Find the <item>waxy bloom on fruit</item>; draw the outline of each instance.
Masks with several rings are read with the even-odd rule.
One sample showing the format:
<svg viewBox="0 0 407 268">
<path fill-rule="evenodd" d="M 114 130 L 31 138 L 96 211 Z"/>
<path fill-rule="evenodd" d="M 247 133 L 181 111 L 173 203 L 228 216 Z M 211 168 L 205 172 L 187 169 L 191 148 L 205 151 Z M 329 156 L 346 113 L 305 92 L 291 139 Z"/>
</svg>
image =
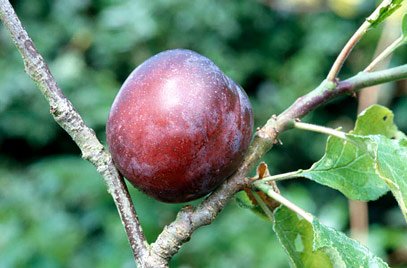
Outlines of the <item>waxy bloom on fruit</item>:
<svg viewBox="0 0 407 268">
<path fill-rule="evenodd" d="M 253 126 L 252 109 L 248 98 L 243 89 L 225 75 L 212 61 L 193 51 L 180 49 L 161 52 L 147 60 L 132 72 L 123 85 L 113 103 L 107 123 L 107 141 L 115 164 L 120 172 L 137 188 L 156 199 L 166 202 L 184 202 L 204 196 L 212 191 L 237 169 L 250 143 Z"/>
</svg>

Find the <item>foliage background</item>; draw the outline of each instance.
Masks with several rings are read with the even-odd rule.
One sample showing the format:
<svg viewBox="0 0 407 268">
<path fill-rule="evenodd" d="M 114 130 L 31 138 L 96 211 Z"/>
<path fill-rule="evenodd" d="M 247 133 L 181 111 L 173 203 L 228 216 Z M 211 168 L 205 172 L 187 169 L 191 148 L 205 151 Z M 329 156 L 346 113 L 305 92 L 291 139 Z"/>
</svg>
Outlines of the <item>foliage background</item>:
<svg viewBox="0 0 407 268">
<path fill-rule="evenodd" d="M 101 140 L 105 141 L 104 127 L 111 103 L 121 84 L 133 68 L 152 55 L 164 50 L 179 47 L 192 49 L 212 59 L 222 70 L 245 88 L 251 98 L 255 114 L 256 126 L 261 126 L 271 114 L 278 114 L 298 97 L 316 86 L 324 77 L 338 52 L 349 37 L 374 7 L 374 1 L 363 0 L 257 1 L 248 0 L 202 1 L 176 0 L 126 0 L 122 1 L 106 0 L 21 0 L 11 1 L 30 35 L 47 61 L 60 86 L 88 124 L 94 129 Z M 24 72 L 22 61 L 3 26 L 0 29 L 0 267 L 130 267 L 134 265 L 130 249 L 114 205 L 101 179 L 92 166 L 81 159 L 77 147 L 52 119 L 46 102 Z M 172 267 L 271 267 L 288 267 L 288 260 L 276 239 L 270 223 L 231 202 L 212 225 L 198 230 L 171 263 Z M 394 201 L 389 194 L 369 204 L 370 221 L 369 248 L 395 267 L 407 266 L 406 227 Z M 311 182 L 300 179 L 280 184 L 284 195 L 320 217 L 322 222 L 345 232 L 348 228 L 347 200 L 339 193 Z M 322 156 L 326 137 L 292 130 L 281 137 L 284 145 L 275 147 L 265 158 L 273 174 L 308 167 Z M 156 202 L 130 187 L 139 216 L 149 241 L 153 241 L 164 225 L 171 221 L 181 205 L 172 205 Z M 307 116 L 305 121 L 350 129 L 356 116 L 357 102 L 355 98 L 343 97 Z M 388 85 L 380 99 L 382 104 L 388 105 L 395 113 L 396 121 L 402 131 L 407 132 L 407 89 L 405 81 Z M 345 77 L 358 72 L 370 62 L 381 32 L 379 28 L 368 33 L 353 53 L 340 76 Z M 405 63 L 407 49 L 399 49 L 393 59 L 391 65 Z"/>
</svg>

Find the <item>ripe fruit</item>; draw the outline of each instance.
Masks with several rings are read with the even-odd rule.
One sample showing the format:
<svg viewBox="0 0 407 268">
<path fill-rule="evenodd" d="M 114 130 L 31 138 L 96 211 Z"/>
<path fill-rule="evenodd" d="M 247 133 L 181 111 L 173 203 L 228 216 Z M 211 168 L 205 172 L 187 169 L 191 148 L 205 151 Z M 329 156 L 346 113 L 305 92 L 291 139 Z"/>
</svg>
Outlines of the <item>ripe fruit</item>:
<svg viewBox="0 0 407 268">
<path fill-rule="evenodd" d="M 133 185 L 149 195 L 159 200 L 172 203 L 189 201 L 203 196 L 209 193 L 234 172 L 242 160 L 251 138 L 253 126 L 253 118 L 251 106 L 245 92 L 219 69 L 212 61 L 192 51 L 179 49 L 162 52 L 149 59 L 135 69 L 126 80 L 115 99 L 107 123 L 107 139 L 114 162 L 118 169 Z"/>
</svg>

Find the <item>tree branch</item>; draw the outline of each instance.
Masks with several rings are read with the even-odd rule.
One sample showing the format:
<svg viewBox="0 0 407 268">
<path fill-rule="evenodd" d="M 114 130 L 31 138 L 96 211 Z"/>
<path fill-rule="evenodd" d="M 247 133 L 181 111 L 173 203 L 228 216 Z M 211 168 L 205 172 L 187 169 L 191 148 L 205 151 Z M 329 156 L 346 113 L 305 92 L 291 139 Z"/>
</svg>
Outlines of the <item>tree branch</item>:
<svg viewBox="0 0 407 268">
<path fill-rule="evenodd" d="M 325 81 L 315 89 L 307 94 L 297 99 L 294 104 L 277 117 L 273 116 L 262 128 L 257 131 L 253 142 L 247 154 L 243 163 L 234 175 L 233 175 L 222 185 L 199 205 L 195 208 L 188 206 L 180 211 L 175 221 L 167 226 L 152 245 L 152 251 L 160 256 L 166 262 L 178 251 L 182 244 L 188 241 L 195 230 L 200 227 L 211 223 L 225 206 L 231 197 L 244 186 L 248 185 L 251 182 L 246 178 L 247 174 L 266 152 L 271 149 L 277 138 L 280 133 L 292 126 L 292 121 L 302 117 L 317 107 L 325 103 L 338 95 L 351 94 L 364 87 L 407 78 L 407 64 L 402 66 L 386 70 L 369 73 L 360 73 L 353 77 L 336 84 L 334 83 Z"/>
<path fill-rule="evenodd" d="M 86 126 L 84 122 L 69 100 L 64 95 L 62 91 L 58 86 L 42 56 L 39 54 L 31 39 L 23 27 L 13 8 L 7 0 L 0 0 L 0 18 L 10 33 L 14 42 L 22 57 L 24 62 L 26 72 L 38 86 L 42 93 L 50 104 L 50 111 L 57 123 L 69 134 L 79 147 L 82 153 L 82 157 L 92 163 L 103 177 L 107 186 L 109 192 L 113 198 L 128 236 L 129 241 L 136 261 L 141 264 L 144 257 L 148 252 L 148 246 L 137 217 L 127 189 L 126 185 L 113 164 L 110 154 L 106 152 L 103 146 L 97 138 L 93 130 Z"/>
<path fill-rule="evenodd" d="M 375 21 L 378 17 L 382 8 L 391 5 L 392 0 L 384 0 L 375 10 L 364 22 L 352 36 L 348 41 L 336 59 L 329 72 L 327 76 L 327 81 L 334 81 L 341 69 L 345 61 L 355 46 L 360 40 L 368 30 L 371 25 L 371 21 Z"/>
<path fill-rule="evenodd" d="M 339 95 L 352 94 L 365 87 L 371 86 L 388 82 L 405 79 L 407 78 L 407 64 L 393 68 L 369 73 L 362 72 L 348 79 L 339 82 L 335 85 L 334 83 L 325 81 L 315 89 L 307 94 L 297 99 L 292 106 L 291 106 L 278 117 L 279 124 L 284 123 L 284 129 L 290 120 L 303 117 L 306 114 L 312 110 Z"/>
<path fill-rule="evenodd" d="M 9 30 L 15 43 L 23 58 L 26 71 L 36 83 L 50 104 L 51 113 L 55 119 L 71 136 L 83 153 L 83 157 L 93 163 L 102 175 L 115 202 L 130 242 L 136 262 L 142 267 L 168 267 L 168 261 L 191 236 L 196 229 L 212 222 L 235 193 L 251 183 L 246 177 L 248 172 L 273 145 L 277 140 L 278 134 L 289 128 L 292 121 L 305 115 L 312 110 L 339 95 L 351 94 L 363 87 L 407 78 L 407 65 L 373 73 L 362 73 L 341 82 L 325 81 L 314 90 L 300 98 L 278 117 L 273 116 L 262 128 L 257 131 L 253 142 L 243 162 L 237 171 L 228 180 L 196 207 L 188 206 L 179 212 L 176 220 L 166 227 L 153 244 L 149 246 L 146 241 L 138 220 L 125 183 L 114 166 L 110 155 L 103 147 L 97 139 L 93 130 L 87 127 L 70 102 L 65 97 L 52 76 L 47 66 L 24 29 L 11 6 L 7 0 L 0 0 L 0 18 Z"/>
</svg>

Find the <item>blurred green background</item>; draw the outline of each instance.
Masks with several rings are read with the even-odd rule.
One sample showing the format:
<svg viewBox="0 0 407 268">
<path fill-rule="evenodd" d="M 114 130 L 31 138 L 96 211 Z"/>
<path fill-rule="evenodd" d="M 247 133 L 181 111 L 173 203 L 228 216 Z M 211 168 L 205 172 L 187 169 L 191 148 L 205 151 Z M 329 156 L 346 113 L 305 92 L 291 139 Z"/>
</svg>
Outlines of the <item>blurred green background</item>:
<svg viewBox="0 0 407 268">
<path fill-rule="evenodd" d="M 104 0 L 21 0 L 12 2 L 26 29 L 45 58 L 61 88 L 100 139 L 105 142 L 105 122 L 113 99 L 128 74 L 145 59 L 163 50 L 181 47 L 194 50 L 210 58 L 228 75 L 243 86 L 251 98 L 255 114 L 256 126 L 260 126 L 273 114 L 278 114 L 298 97 L 319 84 L 345 42 L 374 8 L 374 0 L 258 0 L 199 0 L 128 0 L 124 1 Z M 24 71 L 23 63 L 2 24 L 0 30 L 0 267 L 134 267 L 134 261 L 122 226 L 113 203 L 100 176 L 91 165 L 80 158 L 80 152 L 72 141 L 51 118 L 47 103 Z M 199 229 L 171 262 L 171 267 L 289 267 L 288 259 L 277 242 L 270 223 L 231 202 L 212 225 Z M 369 204 L 369 248 L 395 267 L 407 267 L 407 228 L 392 196 L 387 195 Z M 349 231 L 347 199 L 333 190 L 300 179 L 280 184 L 283 194 L 307 210 L 319 216 L 322 222 L 345 232 Z M 323 155 L 325 136 L 297 131 L 290 131 L 281 136 L 284 146 L 276 146 L 265 158 L 273 174 L 309 167 Z M 157 202 L 129 187 L 148 240 L 153 241 L 164 226 L 173 220 L 180 205 L 170 205 Z M 343 96 L 305 117 L 305 121 L 350 129 L 356 116 L 357 99 Z M 370 62 L 383 30 L 382 26 L 369 32 L 353 52 L 340 77 L 345 78 L 360 71 Z M 393 109 L 399 128 L 407 133 L 407 87 L 405 81 L 386 85 L 379 101 Z M 406 63 L 407 51 L 404 47 L 395 53 L 390 65 Z M 398 32 L 400 25 L 395 15 L 393 29 Z"/>
</svg>

